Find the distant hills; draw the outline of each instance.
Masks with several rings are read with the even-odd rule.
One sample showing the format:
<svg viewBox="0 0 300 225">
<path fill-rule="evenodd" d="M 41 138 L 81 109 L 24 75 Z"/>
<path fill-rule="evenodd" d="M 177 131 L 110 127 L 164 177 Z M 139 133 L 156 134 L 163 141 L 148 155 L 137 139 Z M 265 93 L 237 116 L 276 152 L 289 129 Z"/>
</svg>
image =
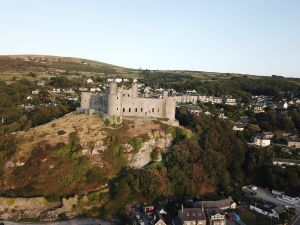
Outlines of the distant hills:
<svg viewBox="0 0 300 225">
<path fill-rule="evenodd" d="M 135 78 L 139 78 L 139 75 L 143 72 L 151 72 L 151 70 L 132 69 L 96 61 L 78 58 L 41 55 L 4 55 L 0 57 L 0 79 L 9 82 L 17 79 L 26 78 L 32 80 L 36 80 L 42 77 L 48 78 L 53 76 L 62 75 L 68 75 L 69 77 L 88 76 L 118 76 Z M 227 78 L 244 76 L 244 74 L 223 73 L 196 71 L 178 70 L 164 70 L 158 72 L 170 74 L 184 74 L 203 79 L 204 80 L 209 80 L 217 78 L 220 79 L 227 79 Z"/>
</svg>

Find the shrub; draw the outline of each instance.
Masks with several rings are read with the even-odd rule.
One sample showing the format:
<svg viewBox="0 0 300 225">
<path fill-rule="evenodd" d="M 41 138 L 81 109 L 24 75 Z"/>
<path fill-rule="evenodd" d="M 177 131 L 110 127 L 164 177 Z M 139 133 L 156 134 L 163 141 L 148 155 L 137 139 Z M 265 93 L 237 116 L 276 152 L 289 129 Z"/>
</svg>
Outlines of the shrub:
<svg viewBox="0 0 300 225">
<path fill-rule="evenodd" d="M 64 130 L 60 130 L 56 133 L 59 135 L 64 135 L 66 132 Z"/>
<path fill-rule="evenodd" d="M 128 144 L 129 144 L 134 148 L 132 149 L 136 152 L 141 148 L 143 143 L 141 138 L 133 137 L 135 138 L 131 138 L 128 142 Z"/>
</svg>

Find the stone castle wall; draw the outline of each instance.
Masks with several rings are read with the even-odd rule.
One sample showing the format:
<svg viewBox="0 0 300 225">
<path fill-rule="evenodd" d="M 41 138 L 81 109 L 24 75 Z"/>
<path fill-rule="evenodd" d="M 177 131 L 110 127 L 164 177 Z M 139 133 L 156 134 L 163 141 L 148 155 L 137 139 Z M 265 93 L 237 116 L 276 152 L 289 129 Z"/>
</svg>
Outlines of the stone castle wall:
<svg viewBox="0 0 300 225">
<path fill-rule="evenodd" d="M 133 84 L 132 89 L 125 89 L 121 87 L 118 87 L 116 83 L 111 83 L 109 92 L 101 94 L 95 94 L 88 92 L 82 92 L 81 97 L 81 110 L 86 111 L 92 109 L 110 118 L 115 116 L 126 117 L 146 117 L 161 118 L 165 118 L 169 120 L 175 120 L 175 116 L 176 100 L 174 97 L 168 97 L 167 93 L 164 93 L 162 99 L 154 98 L 146 98 L 138 96 L 138 91 L 137 84 Z"/>
</svg>

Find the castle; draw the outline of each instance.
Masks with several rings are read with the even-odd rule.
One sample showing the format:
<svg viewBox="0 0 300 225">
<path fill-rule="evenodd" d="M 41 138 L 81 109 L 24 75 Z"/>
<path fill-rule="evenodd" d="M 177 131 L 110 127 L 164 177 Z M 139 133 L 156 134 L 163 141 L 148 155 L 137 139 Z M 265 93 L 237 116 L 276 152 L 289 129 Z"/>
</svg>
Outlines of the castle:
<svg viewBox="0 0 300 225">
<path fill-rule="evenodd" d="M 98 93 L 84 92 L 81 93 L 81 106 L 78 110 L 79 112 L 84 113 L 90 114 L 97 113 L 101 115 L 101 116 L 110 120 L 117 118 L 129 117 L 146 118 L 159 118 L 167 120 L 171 123 L 176 124 L 175 116 L 176 104 L 176 100 L 174 97 L 168 96 L 168 92 L 164 90 L 162 98 L 148 98 L 139 96 L 137 83 L 134 83 L 130 89 L 126 89 L 123 87 L 118 87 L 117 83 L 111 82 L 109 88 L 106 92 L 102 93 Z"/>
</svg>

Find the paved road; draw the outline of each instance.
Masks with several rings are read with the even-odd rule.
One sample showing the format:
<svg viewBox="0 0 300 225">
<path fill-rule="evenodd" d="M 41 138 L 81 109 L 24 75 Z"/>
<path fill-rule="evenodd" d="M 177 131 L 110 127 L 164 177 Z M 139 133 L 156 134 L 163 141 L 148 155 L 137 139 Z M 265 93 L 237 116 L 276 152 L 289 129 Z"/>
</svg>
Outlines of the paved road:
<svg viewBox="0 0 300 225">
<path fill-rule="evenodd" d="M 35 225 L 114 225 L 114 223 L 98 219 L 85 218 L 81 218 L 79 219 L 75 219 L 66 221 L 56 222 L 38 223 L 32 223 Z M 20 223 L 8 221 L 3 221 L 5 225 L 23 225 L 26 223 Z M 28 223 L 27 223 L 25 224 L 30 224 Z"/>
<path fill-rule="evenodd" d="M 298 217 L 293 221 L 291 225 L 299 225 L 300 223 L 300 215 L 298 215 Z"/>
</svg>

